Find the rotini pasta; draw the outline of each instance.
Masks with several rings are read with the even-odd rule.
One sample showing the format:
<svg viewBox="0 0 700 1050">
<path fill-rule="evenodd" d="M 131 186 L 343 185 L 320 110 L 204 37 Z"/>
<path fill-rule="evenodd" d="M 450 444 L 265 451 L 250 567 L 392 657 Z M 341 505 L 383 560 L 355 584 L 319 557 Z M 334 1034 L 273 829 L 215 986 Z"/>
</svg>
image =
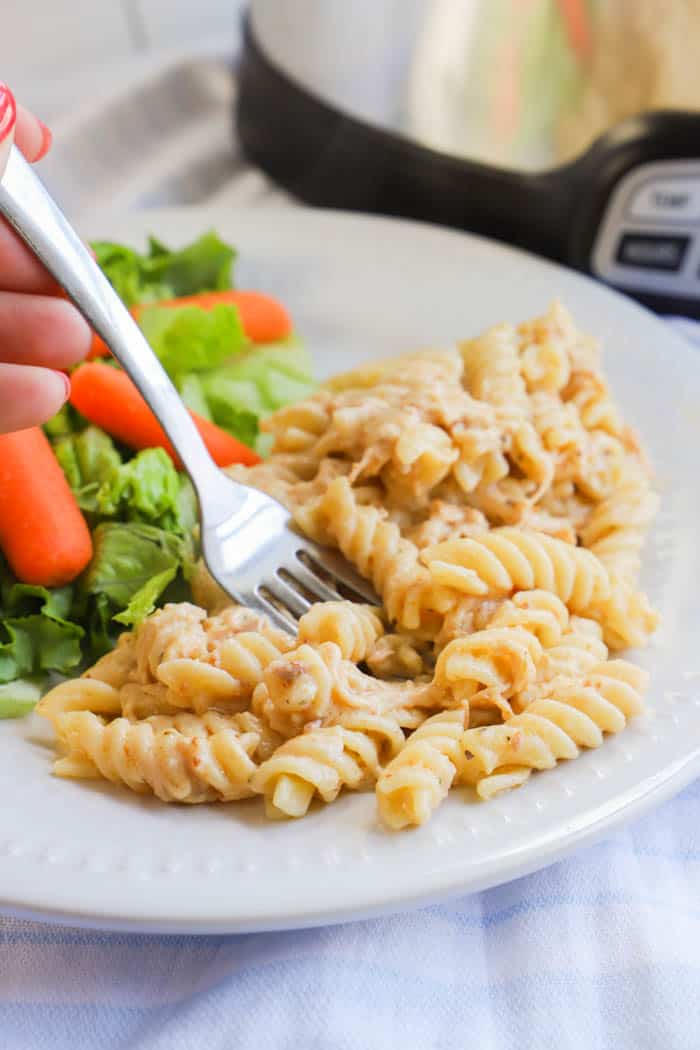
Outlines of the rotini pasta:
<svg viewBox="0 0 700 1050">
<path fill-rule="evenodd" d="M 522 691 L 535 680 L 537 663 L 541 655 L 542 648 L 535 634 L 520 627 L 494 627 L 452 640 L 441 652 L 435 668 L 435 683 L 444 694 L 443 703 L 445 707 L 460 705 L 466 700 L 486 702 L 488 706 L 497 706 L 509 715 L 510 709 L 505 702 L 515 693 Z"/>
<path fill-rule="evenodd" d="M 503 324 L 491 329 L 476 339 L 462 344 L 460 350 L 464 363 L 464 386 L 472 396 L 495 406 L 500 417 L 510 422 L 525 418 L 528 413 L 527 388 L 521 374 L 517 333 L 511 325 Z"/>
<path fill-rule="evenodd" d="M 439 713 L 430 717 L 410 736 L 399 753 L 380 773 L 376 787 L 379 815 L 386 825 L 394 829 L 423 824 L 447 795 L 450 788 L 459 778 L 465 762 L 465 755 L 462 743 L 468 710 L 463 707 Z"/>
<path fill-rule="evenodd" d="M 584 615 L 610 596 L 610 581 L 607 572 L 598 559 L 588 551 L 574 547 L 544 534 L 530 533 L 510 526 L 493 530 L 480 538 L 449 541 L 423 551 L 420 555 L 435 582 L 458 593 L 478 596 L 505 595 L 517 590 L 542 589 L 550 591 L 563 600 L 572 612 Z"/>
<path fill-rule="evenodd" d="M 373 507 L 358 506 L 347 480 L 340 478 L 330 484 L 320 504 L 320 512 L 328 519 L 328 527 L 343 554 L 372 582 L 383 600 L 389 619 L 408 629 L 418 628 L 421 618 L 421 599 L 430 574 L 419 564 L 419 553 L 414 544 L 402 537 L 399 528 Z"/>
<path fill-rule="evenodd" d="M 640 553 L 648 527 L 658 508 L 658 497 L 651 490 L 646 478 L 639 472 L 636 476 L 620 485 L 609 497 L 599 503 L 592 511 L 581 531 L 581 540 L 617 578 L 633 581 L 637 578 L 640 566 Z"/>
<path fill-rule="evenodd" d="M 489 627 L 519 627 L 535 635 L 542 647 L 548 649 L 558 645 L 569 625 L 570 619 L 566 605 L 554 593 L 544 590 L 529 590 L 517 592 L 512 599 L 500 605 L 489 622 Z"/>
<path fill-rule="evenodd" d="M 602 742 L 604 733 L 616 733 L 624 728 L 627 719 L 642 710 L 641 694 L 646 684 L 645 672 L 624 661 L 616 660 L 601 664 L 582 679 L 555 679 L 543 688 L 540 696 L 529 704 L 524 712 L 499 725 L 467 730 L 462 739 L 467 756 L 462 773 L 465 780 L 474 783 L 479 793 L 491 798 L 495 785 L 483 782 L 506 766 L 509 771 L 551 769 L 559 760 L 576 758 L 580 747 L 597 748 Z"/>
<path fill-rule="evenodd" d="M 384 633 L 384 627 L 376 609 L 370 606 L 353 604 L 348 602 L 324 602 L 315 605 L 299 620 L 298 641 L 317 645 L 326 642 L 334 642 L 340 650 L 342 657 L 357 663 L 362 662 L 374 648 L 376 642 Z"/>
<path fill-rule="evenodd" d="M 184 732 L 173 724 L 163 728 L 145 719 L 133 723 L 121 716 L 108 723 L 91 711 L 69 711 L 58 718 L 58 733 L 69 749 L 68 756 L 57 761 L 54 771 L 61 776 L 100 776 L 138 792 L 150 791 L 164 801 L 195 803 L 210 801 L 230 801 L 250 796 L 252 792 L 249 782 L 256 767 L 251 757 L 260 739 L 255 732 L 240 733 L 234 725 L 224 728 L 219 726 L 212 732 L 204 725 L 195 733 L 191 726 Z"/>
<path fill-rule="evenodd" d="M 190 577 L 194 603 L 168 604 L 121 638 L 116 648 L 78 678 L 53 688 L 38 709 L 53 724 L 62 751 L 55 772 L 64 777 L 100 777 L 169 802 L 213 802 L 262 795 L 270 817 L 303 817 L 315 797 L 329 804 L 343 791 L 375 787 L 379 816 L 390 829 L 424 823 L 456 783 L 472 784 L 483 800 L 525 783 L 532 774 L 595 746 L 641 710 L 645 674 L 625 661 L 609 659 L 609 650 L 645 643 L 658 618 L 637 585 L 642 544 L 656 506 L 643 451 L 623 420 L 601 371 L 597 343 L 577 330 L 566 308 L 556 302 L 544 315 L 518 325 L 502 324 L 452 350 L 428 350 L 391 360 L 377 360 L 327 382 L 318 392 L 262 422 L 273 448 L 265 463 L 227 468 L 231 475 L 285 503 L 301 532 L 341 550 L 381 596 L 383 609 L 342 601 L 318 603 L 302 616 L 294 639 L 256 613 L 232 604 L 199 561 Z"/>
<path fill-rule="evenodd" d="M 305 732 L 287 741 L 254 773 L 251 783 L 254 791 L 264 795 L 267 815 L 271 818 L 304 816 L 315 794 L 327 803 L 334 801 L 343 787 L 354 790 L 369 786 L 375 782 L 381 771 L 381 756 L 388 746 L 393 749 L 394 741 L 381 730 L 373 732 L 365 728 L 359 732 L 339 724 Z"/>
<path fill-rule="evenodd" d="M 109 683 L 97 678 L 82 677 L 78 679 L 64 681 L 49 691 L 39 702 L 36 711 L 50 721 L 58 732 L 60 718 L 67 713 L 77 711 L 89 711 L 109 717 L 120 715 L 122 710 L 119 690 Z"/>
<path fill-rule="evenodd" d="M 380 681 L 365 674 L 351 661 L 343 659 L 340 648 L 333 642 L 324 642 L 315 647 L 305 643 L 267 666 L 261 683 L 256 687 L 252 700 L 252 708 L 274 731 L 288 737 L 300 732 L 309 724 L 336 722 L 342 714 L 355 710 L 381 714 L 393 712 L 398 724 L 404 724 L 401 717 L 404 710 L 434 708 L 438 702 L 438 694 L 432 682 Z"/>
</svg>

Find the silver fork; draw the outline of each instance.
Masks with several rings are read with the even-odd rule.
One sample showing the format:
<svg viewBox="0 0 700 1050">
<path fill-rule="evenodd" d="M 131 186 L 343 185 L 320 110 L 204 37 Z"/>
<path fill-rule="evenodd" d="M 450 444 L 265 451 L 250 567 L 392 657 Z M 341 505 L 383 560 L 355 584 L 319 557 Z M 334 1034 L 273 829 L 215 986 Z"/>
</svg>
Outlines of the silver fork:
<svg viewBox="0 0 700 1050">
<path fill-rule="evenodd" d="M 211 575 L 234 600 L 266 614 L 279 626 L 293 631 L 295 620 L 309 608 L 313 601 L 337 599 L 344 596 L 373 603 L 378 601 L 372 589 L 339 554 L 303 538 L 291 528 L 291 515 L 281 503 L 257 490 L 228 478 L 214 463 L 178 393 L 133 319 L 55 202 L 14 146 L 0 184 L 0 212 L 45 265 L 132 379 L 165 430 L 196 490 L 199 504 L 202 553 Z"/>
</svg>

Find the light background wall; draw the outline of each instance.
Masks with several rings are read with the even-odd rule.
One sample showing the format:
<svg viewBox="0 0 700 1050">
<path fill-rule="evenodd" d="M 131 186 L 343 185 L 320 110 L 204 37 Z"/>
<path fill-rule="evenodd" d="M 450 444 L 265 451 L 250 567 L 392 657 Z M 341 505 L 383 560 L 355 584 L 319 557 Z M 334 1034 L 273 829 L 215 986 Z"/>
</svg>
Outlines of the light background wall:
<svg viewBox="0 0 700 1050">
<path fill-rule="evenodd" d="M 81 92 L 98 90 L 100 86 L 147 64 L 153 52 L 190 50 L 214 44 L 223 53 L 233 49 L 238 33 L 242 0 L 0 0 L 2 11 L 0 38 L 0 78 L 8 82 L 18 97 L 48 119 L 64 113 L 68 107 L 79 102 Z"/>
</svg>

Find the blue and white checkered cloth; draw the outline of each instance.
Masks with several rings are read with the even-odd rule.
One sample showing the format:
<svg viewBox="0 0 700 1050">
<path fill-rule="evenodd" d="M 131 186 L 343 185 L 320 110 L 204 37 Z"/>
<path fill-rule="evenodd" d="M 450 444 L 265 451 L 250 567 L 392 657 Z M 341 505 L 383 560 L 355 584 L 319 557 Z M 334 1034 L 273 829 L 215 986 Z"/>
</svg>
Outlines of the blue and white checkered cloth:
<svg viewBox="0 0 700 1050">
<path fill-rule="evenodd" d="M 503 887 L 410 914 L 310 931 L 222 937 L 144 936 L 89 932 L 0 918 L 0 1050 L 395 1050 L 463 1050 L 470 1046 L 493 1050 L 694 1050 L 700 1049 L 700 780 L 656 812 L 567 861 Z M 700 329 L 681 321 L 684 332 L 700 343 Z"/>
</svg>

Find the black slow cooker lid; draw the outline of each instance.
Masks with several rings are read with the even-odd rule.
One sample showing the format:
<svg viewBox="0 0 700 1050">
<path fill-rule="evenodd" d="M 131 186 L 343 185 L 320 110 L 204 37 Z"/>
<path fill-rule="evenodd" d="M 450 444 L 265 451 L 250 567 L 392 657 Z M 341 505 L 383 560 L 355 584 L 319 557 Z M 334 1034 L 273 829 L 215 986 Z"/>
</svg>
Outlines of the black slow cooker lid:
<svg viewBox="0 0 700 1050">
<path fill-rule="evenodd" d="M 676 214 L 619 221 L 610 229 L 611 206 L 622 184 L 649 170 L 665 185 L 677 178 L 676 171 L 681 164 L 684 183 L 700 181 L 700 115 L 674 111 L 655 112 L 630 119 L 611 129 L 573 162 L 539 173 L 526 173 L 494 167 L 440 152 L 341 112 L 279 70 L 268 58 L 246 22 L 236 107 L 237 132 L 249 158 L 299 199 L 317 205 L 414 218 L 464 229 L 513 244 L 602 277 L 655 308 L 700 316 L 700 279 L 696 290 L 687 268 L 700 250 L 700 217 L 687 216 L 690 232 Z"/>
</svg>

